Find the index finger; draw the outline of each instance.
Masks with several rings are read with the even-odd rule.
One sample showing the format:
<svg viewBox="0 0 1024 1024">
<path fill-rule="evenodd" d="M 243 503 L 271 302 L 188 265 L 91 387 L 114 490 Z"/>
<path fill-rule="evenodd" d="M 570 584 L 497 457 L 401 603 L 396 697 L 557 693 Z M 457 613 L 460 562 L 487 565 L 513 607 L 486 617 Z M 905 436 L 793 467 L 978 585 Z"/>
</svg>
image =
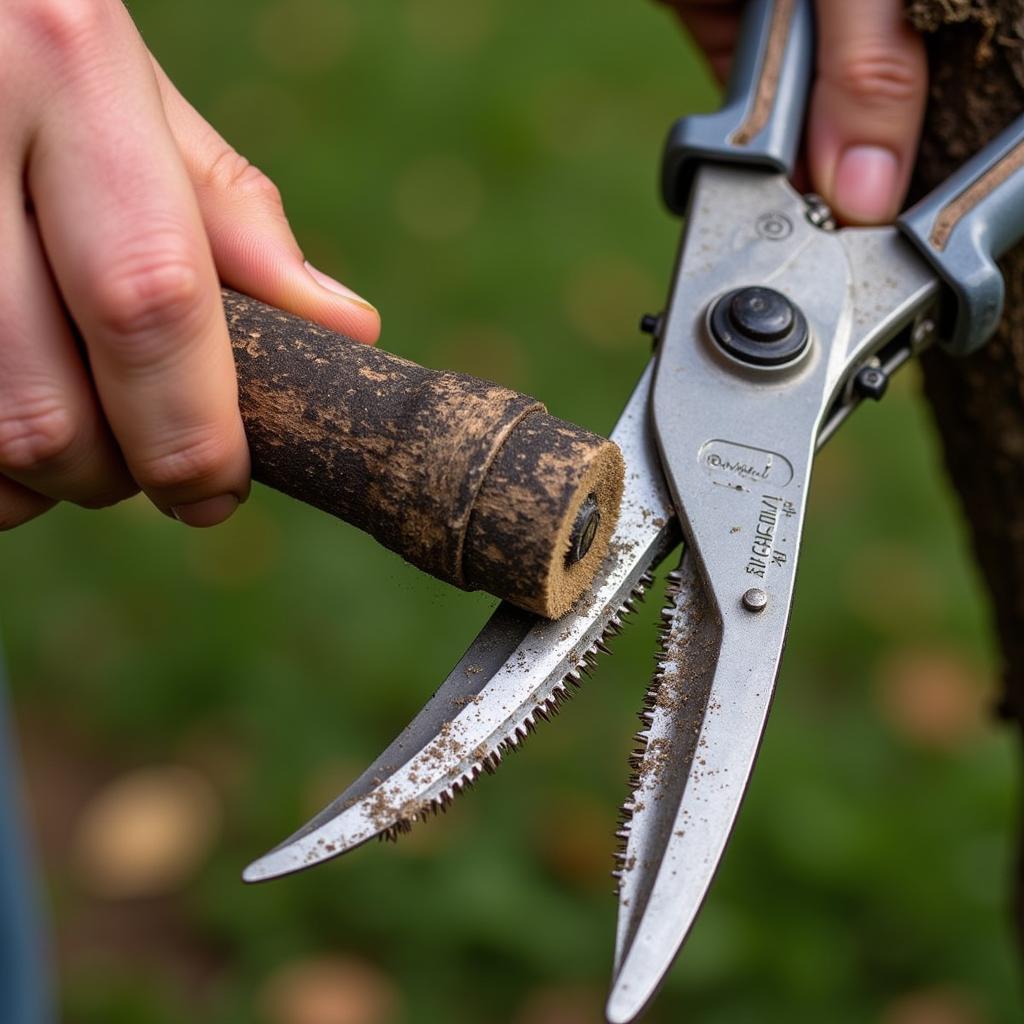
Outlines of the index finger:
<svg viewBox="0 0 1024 1024">
<path fill-rule="evenodd" d="M 133 477 L 159 507 L 194 525 L 210 525 L 226 517 L 248 492 L 249 458 L 238 406 L 233 360 L 221 303 L 219 284 L 192 185 L 166 123 L 150 61 L 126 11 L 112 4 L 95 24 L 82 27 L 79 34 L 97 33 L 97 40 L 84 39 L 61 63 L 62 74 L 31 150 L 28 178 L 46 251 L 63 296 L 84 337 L 100 401 Z"/>
</svg>

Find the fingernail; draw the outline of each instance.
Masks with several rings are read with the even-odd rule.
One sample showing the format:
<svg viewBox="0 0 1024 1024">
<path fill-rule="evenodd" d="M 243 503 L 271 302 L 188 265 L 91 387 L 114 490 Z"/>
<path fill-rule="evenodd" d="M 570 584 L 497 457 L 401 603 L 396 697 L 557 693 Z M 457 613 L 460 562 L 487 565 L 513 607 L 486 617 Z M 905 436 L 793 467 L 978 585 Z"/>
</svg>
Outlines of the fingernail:
<svg viewBox="0 0 1024 1024">
<path fill-rule="evenodd" d="M 861 223 L 876 223 L 887 222 L 895 215 L 901 197 L 897 193 L 899 181 L 899 161 L 895 154 L 887 148 L 871 145 L 855 145 L 847 148 L 841 156 L 837 166 L 834 185 L 834 206 L 843 219 Z"/>
<path fill-rule="evenodd" d="M 367 308 L 376 312 L 375 307 L 351 289 L 319 270 L 306 260 L 304 265 L 307 271 L 317 284 L 323 288 L 335 294 L 356 302 Z"/>
<path fill-rule="evenodd" d="M 202 528 L 216 525 L 226 520 L 237 508 L 239 504 L 238 498 L 232 494 L 226 494 L 217 497 L 193 503 L 174 506 L 171 511 L 175 519 L 188 526 Z"/>
</svg>

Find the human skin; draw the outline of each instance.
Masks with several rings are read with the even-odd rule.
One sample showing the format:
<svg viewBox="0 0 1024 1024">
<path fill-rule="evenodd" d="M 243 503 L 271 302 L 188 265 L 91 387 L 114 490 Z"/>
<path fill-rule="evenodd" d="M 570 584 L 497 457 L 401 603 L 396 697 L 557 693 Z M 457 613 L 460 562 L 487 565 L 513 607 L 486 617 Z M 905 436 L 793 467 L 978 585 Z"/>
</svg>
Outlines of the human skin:
<svg viewBox="0 0 1024 1024">
<path fill-rule="evenodd" d="M 0 284 L 0 529 L 14 528 L 65 500 L 89 507 L 108 506 L 142 489 L 157 507 L 190 526 L 212 526 L 228 518 L 249 492 L 249 458 L 238 407 L 233 362 L 219 294 L 220 282 L 363 341 L 374 343 L 381 328 L 376 310 L 348 288 L 305 263 L 274 184 L 227 144 L 181 96 L 148 51 L 121 0 L 1 0 L 0 19 L 0 233 L 6 272 Z M 900 0 L 818 0 L 818 64 L 807 133 L 806 163 L 812 185 L 847 223 L 884 223 L 896 214 L 909 182 L 927 87 L 923 46 L 902 20 Z M 730 0 L 670 0 L 721 78 L 727 73 L 741 4 Z"/>
<path fill-rule="evenodd" d="M 865 225 L 889 222 L 896 216 L 906 196 L 920 135 L 927 90 L 927 66 L 923 42 L 903 17 L 903 0 L 816 0 L 817 65 L 806 130 L 805 167 L 812 189 L 822 195 L 843 223 Z M 714 74 L 722 81 L 728 75 L 742 4 L 733 0 L 664 0 L 674 8 L 707 57 Z"/>
<path fill-rule="evenodd" d="M 20 525 L 63 499 L 91 507 L 110 505 L 142 489 L 158 508 L 195 527 L 223 522 L 248 495 L 250 466 L 238 405 L 233 360 L 220 297 L 220 282 L 368 343 L 379 335 L 378 312 L 356 294 L 305 263 L 273 184 L 220 137 L 180 95 L 148 52 L 121 0 L 3 0 L 0 7 L 0 229 L 5 270 L 0 286 L 0 529 Z"/>
</svg>

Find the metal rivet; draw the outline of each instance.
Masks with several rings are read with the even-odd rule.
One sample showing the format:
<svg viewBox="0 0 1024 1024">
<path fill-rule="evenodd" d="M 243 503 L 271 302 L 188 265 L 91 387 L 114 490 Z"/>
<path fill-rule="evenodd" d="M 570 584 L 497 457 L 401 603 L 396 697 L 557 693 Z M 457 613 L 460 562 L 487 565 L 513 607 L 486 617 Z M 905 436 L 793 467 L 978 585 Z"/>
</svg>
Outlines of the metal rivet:
<svg viewBox="0 0 1024 1024">
<path fill-rule="evenodd" d="M 888 377 L 881 368 L 874 366 L 867 366 L 858 371 L 854 379 L 854 389 L 860 397 L 878 401 L 884 396 L 888 385 Z"/>
<path fill-rule="evenodd" d="M 646 313 L 641 317 L 640 324 L 640 328 L 641 332 L 654 336 L 660 334 L 662 325 L 663 315 L 659 314 Z"/>
<path fill-rule="evenodd" d="M 807 209 L 807 219 L 814 226 L 826 231 L 835 231 L 837 226 L 834 217 L 830 208 L 821 196 L 813 193 L 806 193 L 804 198 Z"/>
<path fill-rule="evenodd" d="M 595 494 L 589 494 L 580 507 L 570 535 L 570 545 L 566 557 L 566 565 L 571 566 L 582 560 L 590 549 L 596 536 L 600 523 L 601 515 Z"/>
<path fill-rule="evenodd" d="M 744 608 L 748 611 L 754 613 L 762 612 L 766 608 L 768 601 L 768 596 L 765 591 L 759 588 L 750 588 L 742 595 L 742 603 Z"/>
</svg>

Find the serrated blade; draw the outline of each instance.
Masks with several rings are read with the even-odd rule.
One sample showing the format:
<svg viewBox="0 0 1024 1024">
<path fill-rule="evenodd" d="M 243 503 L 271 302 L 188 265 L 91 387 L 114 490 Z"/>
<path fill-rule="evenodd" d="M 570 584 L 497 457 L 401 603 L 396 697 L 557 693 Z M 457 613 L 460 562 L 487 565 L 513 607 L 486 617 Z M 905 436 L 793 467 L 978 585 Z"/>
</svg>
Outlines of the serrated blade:
<svg viewBox="0 0 1024 1024">
<path fill-rule="evenodd" d="M 424 816 L 442 809 L 484 771 L 494 769 L 507 751 L 518 747 L 539 718 L 544 719 L 557 708 L 605 645 L 650 579 L 648 573 L 678 541 L 678 525 L 673 504 L 669 499 L 648 427 L 648 401 L 652 368 L 647 366 L 612 435 L 622 449 L 626 465 L 625 489 L 618 523 L 606 559 L 593 584 L 569 614 L 552 623 L 503 604 L 499 608 L 438 691 L 403 732 L 357 781 L 292 837 L 249 866 L 242 876 L 247 882 L 263 881 L 299 870 L 348 851 L 377 835 L 393 836 Z"/>
<path fill-rule="evenodd" d="M 605 1014 L 610 1024 L 626 1024 L 636 1019 L 653 998 L 691 928 L 711 884 L 733 828 L 752 772 L 771 703 L 786 631 L 765 629 L 759 639 L 759 657 L 752 660 L 747 638 L 740 636 L 732 616 L 723 623 L 688 550 L 677 573 L 671 575 L 659 663 L 644 713 L 643 751 L 635 767 L 635 788 L 626 805 L 628 825 L 621 834 L 625 842 L 619 873 L 619 907 L 613 982 Z M 764 621 L 751 614 L 750 625 L 755 628 Z"/>
</svg>

